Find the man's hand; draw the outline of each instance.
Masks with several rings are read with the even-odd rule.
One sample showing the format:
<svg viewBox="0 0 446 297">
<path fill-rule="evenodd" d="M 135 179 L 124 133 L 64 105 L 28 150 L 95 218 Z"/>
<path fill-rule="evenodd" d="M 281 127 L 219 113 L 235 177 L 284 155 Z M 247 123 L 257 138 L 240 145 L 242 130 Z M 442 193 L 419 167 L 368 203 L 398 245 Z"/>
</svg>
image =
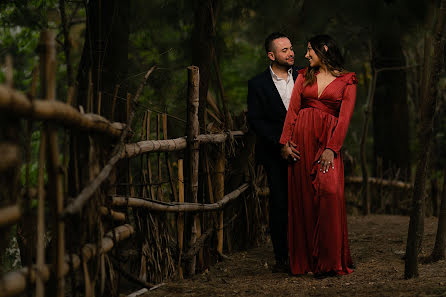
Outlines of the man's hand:
<svg viewBox="0 0 446 297">
<path fill-rule="evenodd" d="M 294 143 L 290 141 L 289 141 L 282 147 L 281 154 L 283 158 L 289 161 L 296 162 L 299 160 L 300 160 L 300 152 L 296 149 L 297 145 Z"/>
</svg>

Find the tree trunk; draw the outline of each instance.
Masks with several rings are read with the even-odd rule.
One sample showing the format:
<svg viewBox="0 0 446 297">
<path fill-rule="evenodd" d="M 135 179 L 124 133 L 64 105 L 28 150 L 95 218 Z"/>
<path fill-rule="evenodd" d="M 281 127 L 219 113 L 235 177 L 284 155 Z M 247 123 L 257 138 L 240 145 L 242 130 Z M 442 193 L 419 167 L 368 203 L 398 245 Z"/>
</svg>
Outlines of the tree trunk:
<svg viewBox="0 0 446 297">
<path fill-rule="evenodd" d="M 198 118 L 200 129 L 199 134 L 205 131 L 207 123 L 206 116 L 206 106 L 213 62 L 215 53 L 214 49 L 216 22 L 220 0 L 215 1 L 205 0 L 194 0 L 194 29 L 192 35 L 192 65 L 198 66 L 200 72 Z M 200 175 L 198 182 L 197 200 L 200 202 L 205 202 L 204 196 L 206 176 Z M 203 145 L 199 153 L 199 168 L 204 168 L 205 155 L 207 152 Z M 196 227 L 197 235 L 201 233 L 201 222 L 197 217 L 195 220 L 197 225 Z M 198 269 L 201 269 L 203 265 L 203 251 L 200 251 L 200 255 Z M 208 227 L 202 227 L 206 229 Z"/>
<path fill-rule="evenodd" d="M 127 76 L 128 57 L 129 21 L 129 2 L 114 0 L 105 1 L 101 0 L 89 1 L 87 12 L 86 38 L 77 76 L 78 84 L 78 95 L 73 106 L 83 106 L 85 112 L 99 113 L 103 116 L 112 120 L 122 122 L 126 122 L 126 105 L 124 100 L 116 99 L 114 119 L 111 119 L 114 93 L 117 85 L 119 85 L 117 96 L 125 99 L 127 95 L 127 85 L 123 82 Z M 84 187 L 88 181 L 88 168 L 84 165 L 88 163 L 88 139 L 82 134 L 76 134 L 71 142 L 70 175 L 69 181 L 70 195 L 75 196 L 79 189 Z M 77 151 L 77 157 L 73 156 Z M 75 181 L 79 181 L 77 186 Z"/>
<path fill-rule="evenodd" d="M 430 260 L 434 262 L 445 259 L 446 241 L 446 170 L 444 170 L 443 175 L 444 173 L 443 189 L 440 207 L 439 215 L 438 224 L 435 243 L 434 248 L 430 257 Z"/>
<path fill-rule="evenodd" d="M 121 83 L 127 79 L 129 27 L 129 1 L 109 0 L 90 0 L 87 7 L 87 21 L 84 46 L 77 75 L 78 89 L 78 95 L 73 102 L 73 106 L 82 106 L 85 112 L 100 114 L 115 121 L 126 122 L 127 114 L 125 100 L 120 100 L 127 97 L 127 84 Z M 72 132 L 70 142 L 69 180 L 68 191 L 70 196 L 76 197 L 100 171 L 100 167 L 108 161 L 109 155 L 113 147 L 110 138 L 96 138 L 92 143 L 87 133 Z M 86 241 L 97 241 L 104 231 L 101 218 L 97 215 L 105 197 L 103 191 L 97 191 L 96 197 L 89 202 L 80 216 L 74 216 L 70 217 L 71 234 L 80 234 L 81 237 L 67 236 L 67 248 L 73 251 Z M 114 273 L 105 273 L 105 260 L 104 256 L 99 256 L 88 269 L 93 272 L 92 279 L 92 286 L 98 295 L 102 295 L 105 288 L 103 280 Z M 115 183 L 122 183 L 127 178 L 126 161 L 117 164 Z M 106 288 L 110 296 L 116 296 L 117 279 L 107 281 L 111 286 Z M 115 90 L 117 89 L 118 100 L 114 100 Z M 116 110 L 112 119 L 112 106 Z M 93 227 L 99 232 L 91 232 Z M 112 269 L 112 265 L 108 265 L 107 269 Z M 117 189 L 123 191 L 126 189 Z"/>
<path fill-rule="evenodd" d="M 200 71 L 199 100 L 198 118 L 200 122 L 200 126 L 203 127 L 206 108 L 206 101 L 208 92 L 211 73 L 213 62 L 214 51 L 215 27 L 216 17 L 219 6 L 219 0 L 215 1 L 205 0 L 196 0 L 194 9 L 195 15 L 195 19 L 194 30 L 192 36 L 192 64 L 198 67 Z"/>
<path fill-rule="evenodd" d="M 441 0 L 440 6 L 437 11 L 438 15 L 437 21 L 433 33 L 433 38 L 425 38 L 425 49 L 430 48 L 429 44 L 432 43 L 432 54 L 425 54 L 425 58 L 424 65 L 431 65 L 431 67 L 425 67 L 424 72 L 429 71 L 427 77 L 424 81 L 426 85 L 421 86 L 424 90 L 420 107 L 420 123 L 418 133 L 419 148 L 418 151 L 418 160 L 413 194 L 412 211 L 408 232 L 405 263 L 405 277 L 410 278 L 418 276 L 418 252 L 422 242 L 423 232 L 421 225 L 424 214 L 424 200 L 427 164 L 433 132 L 433 120 L 435 113 L 439 75 L 441 68 L 441 61 L 444 51 L 442 38 L 445 30 L 446 12 L 446 0 Z M 429 34 L 428 29 L 425 34 Z"/>
</svg>

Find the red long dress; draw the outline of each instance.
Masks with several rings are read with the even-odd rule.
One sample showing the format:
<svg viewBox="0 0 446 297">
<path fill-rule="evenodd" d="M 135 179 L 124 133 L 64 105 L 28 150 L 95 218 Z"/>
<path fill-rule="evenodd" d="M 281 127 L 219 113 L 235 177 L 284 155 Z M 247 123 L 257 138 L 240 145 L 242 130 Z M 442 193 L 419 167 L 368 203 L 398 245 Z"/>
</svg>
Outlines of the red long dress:
<svg viewBox="0 0 446 297">
<path fill-rule="evenodd" d="M 307 272 L 319 273 L 334 272 L 338 274 L 346 274 L 351 273 L 352 262 L 349 250 L 344 191 L 344 172 L 341 149 L 355 104 L 357 79 L 354 73 L 349 73 L 339 76 L 326 87 L 318 99 L 318 92 L 317 81 L 312 85 L 304 85 L 304 74 L 307 69 L 303 69 L 296 80 L 280 141 L 283 145 L 290 140 L 297 144 L 297 150 L 301 152 L 301 160 L 288 166 L 288 174 L 288 235 L 290 262 L 290 266 L 292 274 L 303 274 Z M 325 174 L 320 171 L 318 161 L 322 153 L 327 147 L 335 152 L 334 163 L 334 169 L 330 168 Z"/>
</svg>

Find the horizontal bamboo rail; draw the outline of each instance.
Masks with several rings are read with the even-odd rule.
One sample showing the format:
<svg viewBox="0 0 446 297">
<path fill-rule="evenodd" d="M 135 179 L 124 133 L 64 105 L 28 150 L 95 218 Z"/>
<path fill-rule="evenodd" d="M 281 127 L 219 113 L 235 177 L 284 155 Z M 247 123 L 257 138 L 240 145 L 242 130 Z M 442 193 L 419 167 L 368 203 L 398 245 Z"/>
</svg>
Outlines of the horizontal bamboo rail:
<svg viewBox="0 0 446 297">
<path fill-rule="evenodd" d="M 29 268 L 23 268 L 17 271 L 6 273 L 0 281 L 0 297 L 10 297 L 19 295 L 26 290 L 28 284 L 27 280 L 29 276 L 30 283 L 34 283 L 36 278 L 37 269 L 34 266 L 30 273 Z M 99 253 L 105 253 L 111 250 L 116 242 L 118 242 L 128 238 L 134 233 L 134 229 L 131 225 L 125 224 L 114 229 L 106 234 L 99 245 L 95 244 L 87 244 L 82 247 L 82 257 L 83 261 L 87 262 L 98 253 L 97 247 L 100 246 Z M 80 255 L 73 254 L 65 257 L 65 261 L 63 269 L 63 275 L 67 275 L 70 270 L 70 266 L 76 269 L 80 267 L 82 262 Z M 42 270 L 38 272 L 45 282 L 49 280 L 51 265 L 45 265 Z"/>
<path fill-rule="evenodd" d="M 12 205 L 14 206 L 3 207 L 5 208 L 0 208 L 0 227 L 2 227 L 16 223 L 20 219 L 21 215 L 21 210 L 19 206 L 17 205 Z"/>
<path fill-rule="evenodd" d="M 382 179 L 371 177 L 369 177 L 368 180 L 369 184 L 384 186 L 389 187 L 394 187 L 404 189 L 412 189 L 413 185 L 410 183 L 405 182 L 396 180 L 390 180 Z M 345 183 L 353 183 L 353 184 L 357 183 L 361 183 L 363 182 L 363 178 L 359 176 L 351 176 L 345 178 Z"/>
<path fill-rule="evenodd" d="M 248 189 L 249 185 L 245 183 L 235 190 L 228 194 L 223 197 L 223 199 L 215 203 L 208 204 L 194 203 L 170 203 L 162 202 L 151 200 L 147 200 L 136 198 L 129 198 L 117 196 L 111 198 L 112 205 L 117 206 L 142 207 L 151 210 L 155 211 L 170 212 L 202 212 L 213 211 L 218 210 L 222 208 L 229 202 L 239 197 L 244 191 Z"/>
<path fill-rule="evenodd" d="M 12 167 L 14 167 L 18 165 L 20 161 L 20 151 L 18 146 L 14 144 L 10 143 L 1 143 L 0 146 L 0 157 L 1 155 L 0 164 L 0 171 L 6 170 Z"/>
<path fill-rule="evenodd" d="M 119 137 L 125 126 L 123 123 L 115 122 L 111 122 L 104 118 L 96 114 L 84 114 L 68 104 L 58 101 L 37 100 L 30 101 L 25 94 L 21 92 L 8 87 L 4 85 L 0 85 L 0 111 L 11 113 L 15 113 L 16 115 L 30 118 L 38 120 L 53 120 L 69 127 L 103 133 L 115 137 Z"/>
<path fill-rule="evenodd" d="M 125 145 L 125 149 L 122 153 L 121 158 L 130 158 L 144 153 L 153 152 L 164 152 L 177 151 L 185 149 L 187 145 L 187 137 L 182 137 L 178 138 L 165 140 L 152 140 L 142 141 L 135 143 Z M 241 131 L 231 131 L 227 133 L 215 134 L 205 134 L 199 135 L 196 139 L 200 144 L 211 143 L 220 143 L 225 141 L 229 137 L 242 136 L 245 134 Z"/>
<path fill-rule="evenodd" d="M 100 210 L 101 215 L 106 216 L 108 216 L 112 218 L 117 221 L 124 221 L 126 220 L 126 216 L 124 213 L 113 211 L 115 210 L 110 210 L 107 208 L 102 206 L 101 205 Z"/>
</svg>

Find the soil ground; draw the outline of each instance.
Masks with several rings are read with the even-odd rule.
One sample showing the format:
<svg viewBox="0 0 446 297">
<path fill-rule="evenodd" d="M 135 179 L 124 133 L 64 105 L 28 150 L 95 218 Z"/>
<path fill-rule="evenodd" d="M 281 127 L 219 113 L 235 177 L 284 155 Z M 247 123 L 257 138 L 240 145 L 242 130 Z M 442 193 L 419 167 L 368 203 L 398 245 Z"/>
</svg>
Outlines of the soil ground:
<svg viewBox="0 0 446 297">
<path fill-rule="evenodd" d="M 354 216 L 348 217 L 350 242 L 352 255 L 356 268 L 352 274 L 345 276 L 333 277 L 322 279 L 315 279 L 312 275 L 292 276 L 285 273 L 271 273 L 271 267 L 274 262 L 271 244 L 267 243 L 260 247 L 248 251 L 231 254 L 229 259 L 216 264 L 208 270 L 189 279 L 170 282 L 141 296 L 293 296 L 442 296 L 446 296 L 446 265 L 445 261 L 429 264 L 419 264 L 419 278 L 408 280 L 404 280 L 404 256 L 409 217 L 400 216 L 372 215 L 364 217 Z M 427 255 L 432 251 L 437 224 L 437 218 L 425 218 L 425 234 L 423 244 L 423 256 Z"/>
</svg>

